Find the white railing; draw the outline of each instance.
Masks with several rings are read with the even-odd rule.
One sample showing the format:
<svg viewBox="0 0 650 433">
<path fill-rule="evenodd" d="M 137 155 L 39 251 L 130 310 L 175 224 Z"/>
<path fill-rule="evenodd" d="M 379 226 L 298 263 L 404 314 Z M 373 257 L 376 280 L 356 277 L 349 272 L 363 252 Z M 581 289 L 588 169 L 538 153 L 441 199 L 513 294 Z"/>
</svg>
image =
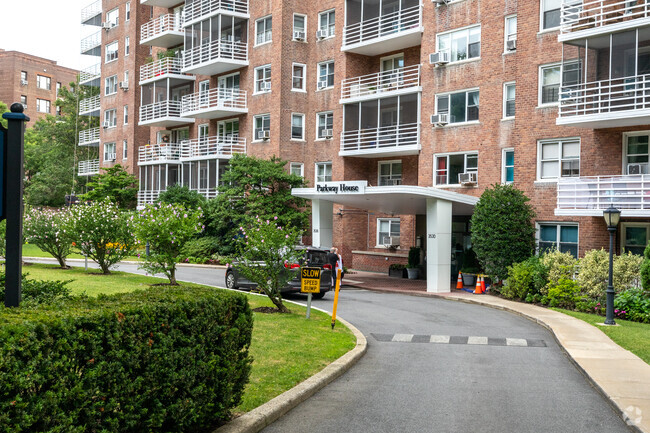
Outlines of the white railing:
<svg viewBox="0 0 650 433">
<path fill-rule="evenodd" d="M 78 176 L 87 176 L 92 175 L 99 174 L 99 159 L 91 160 L 79 161 L 78 166 Z"/>
<path fill-rule="evenodd" d="M 101 64 L 99 63 L 80 71 L 80 81 L 81 83 L 89 81 L 100 78 L 101 74 Z"/>
<path fill-rule="evenodd" d="M 182 64 L 182 60 L 174 57 L 165 57 L 165 58 L 149 63 L 142 65 L 140 69 L 140 81 L 145 81 L 159 76 L 163 76 L 167 74 L 185 75 L 190 76 L 189 74 L 184 74 L 181 72 Z"/>
<path fill-rule="evenodd" d="M 176 14 L 165 14 L 142 25 L 141 28 L 141 36 L 140 40 L 141 42 L 160 35 L 167 32 L 183 32 L 182 24 L 184 20 L 177 18 Z"/>
<path fill-rule="evenodd" d="M 421 7 L 419 5 L 404 9 L 357 23 L 345 26 L 344 30 L 343 45 L 349 45 L 364 42 L 410 30 L 421 26 Z"/>
<path fill-rule="evenodd" d="M 650 175 L 619 175 L 617 176 L 602 176 L 571 178 L 559 179 L 557 186 L 557 209 L 566 210 L 605 210 L 611 205 L 619 209 L 638 210 L 650 210 Z"/>
<path fill-rule="evenodd" d="M 93 143 L 98 143 L 100 140 L 100 127 L 88 129 L 79 132 L 79 146 L 87 145 Z"/>
<path fill-rule="evenodd" d="M 234 12 L 247 15 L 249 14 L 249 6 L 247 0 L 194 0 L 193 2 L 187 5 L 184 10 L 185 16 L 185 23 L 190 22 L 215 13 L 219 11 L 227 12 Z"/>
<path fill-rule="evenodd" d="M 152 204 L 157 200 L 159 196 L 165 190 L 139 190 L 138 195 L 137 204 L 138 208 L 143 208 L 147 204 Z"/>
<path fill-rule="evenodd" d="M 79 104 L 79 108 L 80 114 L 100 110 L 100 96 L 96 94 L 96 96 L 88 98 L 81 100 Z"/>
<path fill-rule="evenodd" d="M 210 156 L 216 156 L 229 157 L 236 153 L 246 153 L 246 138 L 234 137 L 211 136 L 202 138 L 187 140 L 182 143 L 181 159 L 189 159 Z"/>
<path fill-rule="evenodd" d="M 563 0 L 561 8 L 561 32 L 566 33 L 590 28 L 599 27 L 624 21 L 628 21 L 643 18 L 648 18 L 650 15 L 650 4 L 645 0 Z"/>
<path fill-rule="evenodd" d="M 222 40 L 218 40 L 210 43 L 201 45 L 185 51 L 184 56 L 184 68 L 188 68 L 208 62 L 218 60 L 232 60 L 246 62 L 248 61 L 248 55 L 247 44 L 243 42 L 233 42 Z"/>
<path fill-rule="evenodd" d="M 138 163 L 147 162 L 177 161 L 179 161 L 181 154 L 181 145 L 174 143 L 157 143 L 155 144 L 150 144 L 139 147 Z"/>
<path fill-rule="evenodd" d="M 99 31 L 86 37 L 81 40 L 81 53 L 83 53 L 98 47 L 101 45 L 101 31 Z"/>
<path fill-rule="evenodd" d="M 189 112 L 205 110 L 220 109 L 228 110 L 233 109 L 247 109 L 247 92 L 239 89 L 221 89 L 217 88 L 204 92 L 199 92 L 192 94 L 183 96 L 182 101 L 181 113 L 184 115 Z"/>
<path fill-rule="evenodd" d="M 561 87 L 559 95 L 560 105 L 559 118 L 567 118 L 573 116 L 579 116 L 610 113 L 614 112 L 650 109 L 650 75 L 639 75 L 630 77 L 598 81 Z"/>
<path fill-rule="evenodd" d="M 171 101 L 167 100 L 151 104 L 140 106 L 140 122 L 150 121 L 170 117 L 181 117 L 181 101 Z"/>
<path fill-rule="evenodd" d="M 341 99 L 348 99 L 371 95 L 413 87 L 420 87 L 420 64 L 407 67 L 346 79 L 342 81 L 341 95 Z"/>
<path fill-rule="evenodd" d="M 398 148 L 404 146 L 413 146 L 419 144 L 419 123 L 413 123 L 411 124 L 406 124 L 351 131 L 343 131 L 341 134 L 341 143 L 340 148 L 341 152 L 358 151 L 381 151 L 390 148 Z"/>
<path fill-rule="evenodd" d="M 97 0 L 85 7 L 81 11 L 81 21 L 82 23 L 98 15 L 101 15 L 102 11 L 102 0 Z"/>
</svg>

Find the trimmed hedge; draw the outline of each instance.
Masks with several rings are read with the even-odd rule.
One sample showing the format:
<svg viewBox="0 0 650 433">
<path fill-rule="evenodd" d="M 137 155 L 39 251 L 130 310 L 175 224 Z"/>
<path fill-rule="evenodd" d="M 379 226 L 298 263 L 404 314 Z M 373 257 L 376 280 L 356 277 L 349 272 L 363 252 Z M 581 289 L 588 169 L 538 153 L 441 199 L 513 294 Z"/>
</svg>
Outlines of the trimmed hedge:
<svg viewBox="0 0 650 433">
<path fill-rule="evenodd" d="M 230 417 L 230 410 L 238 404 L 249 376 L 251 360 L 248 353 L 253 325 L 252 313 L 244 296 L 210 289 L 157 288 L 107 297 L 76 299 L 32 308 L 0 309 L 0 427 L 0 431 L 23 432 L 194 432 L 207 431 Z"/>
</svg>

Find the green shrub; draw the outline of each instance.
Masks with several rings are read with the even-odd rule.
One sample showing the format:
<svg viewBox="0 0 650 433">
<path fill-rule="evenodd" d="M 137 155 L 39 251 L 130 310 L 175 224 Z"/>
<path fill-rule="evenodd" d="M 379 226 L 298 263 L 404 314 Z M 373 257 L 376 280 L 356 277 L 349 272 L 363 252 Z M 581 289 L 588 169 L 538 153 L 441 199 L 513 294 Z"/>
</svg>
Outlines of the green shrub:
<svg viewBox="0 0 650 433">
<path fill-rule="evenodd" d="M 0 256 L 4 258 L 6 257 L 6 219 L 3 219 L 0 223 Z"/>
<path fill-rule="evenodd" d="M 558 307 L 570 309 L 574 308 L 577 302 L 581 299 L 579 286 L 575 281 L 565 278 L 561 278 L 557 284 L 550 285 L 548 289 L 547 300 L 548 298 L 548 305 L 552 307 Z"/>
<path fill-rule="evenodd" d="M 646 247 L 644 251 L 643 260 L 640 270 L 641 283 L 644 290 L 650 291 L 650 243 Z"/>
<path fill-rule="evenodd" d="M 22 300 L 21 305 L 27 306 L 52 303 L 59 300 L 72 298 L 71 292 L 67 285 L 70 281 L 44 281 L 27 279 L 27 274 L 23 274 L 21 288 Z M 5 291 L 5 283 L 6 275 L 4 271 L 0 271 L 0 299 L 4 299 Z"/>
<path fill-rule="evenodd" d="M 480 273 L 481 271 L 480 264 L 473 248 L 470 248 L 465 251 L 463 255 L 462 265 L 461 270 L 464 273 Z"/>
<path fill-rule="evenodd" d="M 191 190 L 186 186 L 176 184 L 168 187 L 167 190 L 161 193 L 158 198 L 158 202 L 162 203 L 183 205 L 185 207 L 189 209 L 196 209 L 204 207 L 207 201 L 204 196 L 195 190 Z"/>
<path fill-rule="evenodd" d="M 535 302 L 535 295 L 540 294 L 542 289 L 546 286 L 548 269 L 542 263 L 539 257 L 533 256 L 524 261 L 513 265 L 508 268 L 508 276 L 507 283 L 501 288 L 501 292 L 505 297 L 513 299 L 515 298 L 527 300 L 527 302 Z"/>
<path fill-rule="evenodd" d="M 622 292 L 616 296 L 614 304 L 615 310 L 619 312 L 619 317 L 629 320 L 645 323 L 650 323 L 650 295 L 641 288 L 633 288 Z"/>
<path fill-rule="evenodd" d="M 408 265 L 407 267 L 412 269 L 414 268 L 418 268 L 420 264 L 420 248 L 418 247 L 411 247 L 409 251 L 408 258 Z"/>
<path fill-rule="evenodd" d="M 602 299 L 605 295 L 608 283 L 609 271 L 609 253 L 603 249 L 588 251 L 580 261 L 580 269 L 577 277 L 577 281 L 582 290 L 590 299 L 597 300 Z M 614 256 L 613 265 L 613 278 L 614 290 L 618 293 L 622 292 L 630 288 L 638 287 L 639 283 L 638 277 L 640 272 L 642 259 L 638 256 L 629 253 L 621 256 Z"/>
<path fill-rule="evenodd" d="M 641 265 L 644 257 L 627 252 L 629 253 L 618 256 L 614 256 L 613 269 L 613 282 L 616 292 L 622 292 L 631 288 L 637 288 L 641 287 L 640 276 Z"/>
<path fill-rule="evenodd" d="M 406 265 L 402 264 L 394 263 L 389 265 L 389 270 L 401 270 L 406 269 Z"/>
<path fill-rule="evenodd" d="M 197 238 L 187 241 L 180 251 L 180 257 L 184 258 L 188 258 L 190 257 L 198 259 L 202 259 L 205 261 L 210 260 L 215 253 L 219 250 L 220 241 L 219 238 L 207 236 L 205 237 Z"/>
<path fill-rule="evenodd" d="M 548 288 L 552 285 L 557 285 L 561 278 L 572 279 L 576 269 L 577 261 L 571 254 L 567 252 L 563 253 L 557 250 L 553 250 L 545 253 L 540 258 L 541 264 L 547 269 L 547 273 L 546 277 L 548 281 L 546 285 L 540 288 L 540 293 L 545 296 L 548 292 Z"/>
<path fill-rule="evenodd" d="M 1 404 L 0 432 L 207 432 L 229 417 L 231 409 L 238 404 L 250 372 L 249 348 L 252 328 L 252 313 L 244 296 L 210 289 L 158 288 L 111 296 L 69 301 L 52 306 L 33 308 L 0 309 L 0 358 Z"/>
</svg>

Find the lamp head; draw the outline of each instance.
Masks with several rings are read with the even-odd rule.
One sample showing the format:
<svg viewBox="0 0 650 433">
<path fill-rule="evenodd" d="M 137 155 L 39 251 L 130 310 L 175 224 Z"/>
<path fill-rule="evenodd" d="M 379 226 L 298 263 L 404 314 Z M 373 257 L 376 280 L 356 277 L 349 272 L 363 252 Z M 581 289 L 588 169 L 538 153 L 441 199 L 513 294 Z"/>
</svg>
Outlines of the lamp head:
<svg viewBox="0 0 650 433">
<path fill-rule="evenodd" d="M 620 210 L 610 205 L 610 207 L 603 211 L 603 216 L 606 224 L 608 228 L 614 228 L 618 226 L 620 219 Z"/>
</svg>

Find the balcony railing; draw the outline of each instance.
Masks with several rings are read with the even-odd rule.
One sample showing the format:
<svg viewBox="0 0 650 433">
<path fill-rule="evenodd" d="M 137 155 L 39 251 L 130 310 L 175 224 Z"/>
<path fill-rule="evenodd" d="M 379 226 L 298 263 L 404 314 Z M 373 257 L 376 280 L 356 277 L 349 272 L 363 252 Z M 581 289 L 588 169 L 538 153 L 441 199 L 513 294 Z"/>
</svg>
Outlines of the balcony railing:
<svg viewBox="0 0 650 433">
<path fill-rule="evenodd" d="M 400 150 L 407 151 L 419 151 L 420 144 L 419 135 L 419 123 L 413 123 L 350 131 L 345 131 L 341 133 L 341 140 L 340 151 L 343 156 L 346 153 L 399 153 Z"/>
<path fill-rule="evenodd" d="M 80 71 L 80 83 L 83 84 L 87 83 L 91 81 L 98 80 L 101 76 L 101 64 L 99 63 Z"/>
<path fill-rule="evenodd" d="M 139 147 L 138 163 L 146 163 L 174 161 L 179 161 L 181 154 L 181 145 L 174 143 L 158 143 L 142 146 Z"/>
<path fill-rule="evenodd" d="M 144 82 L 148 80 L 166 78 L 166 76 L 170 74 L 179 75 L 185 75 L 189 79 L 194 78 L 190 75 L 181 72 L 182 64 L 182 60 L 174 57 L 165 57 L 165 58 L 149 63 L 142 65 L 140 69 L 140 82 Z"/>
<path fill-rule="evenodd" d="M 184 10 L 185 16 L 185 23 L 189 23 L 214 14 L 222 12 L 227 14 L 234 12 L 239 14 L 248 15 L 249 13 L 249 9 L 248 0 L 195 0 L 195 1 L 187 5 Z"/>
<path fill-rule="evenodd" d="M 650 4 L 644 0 L 564 0 L 561 7 L 561 33 L 568 33 L 591 28 L 595 28 L 617 23 L 650 17 Z"/>
<path fill-rule="evenodd" d="M 100 96 L 96 94 L 96 96 L 84 99 L 79 102 L 79 107 L 80 115 L 87 115 L 90 113 L 100 110 Z"/>
<path fill-rule="evenodd" d="M 408 67 L 387 71 L 346 79 L 342 81 L 341 96 L 342 100 L 370 97 L 388 92 L 410 88 L 415 88 L 420 86 L 420 64 Z"/>
<path fill-rule="evenodd" d="M 78 176 L 89 176 L 99 174 L 99 159 L 91 160 L 79 161 L 78 166 Z"/>
<path fill-rule="evenodd" d="M 81 54 L 97 55 L 101 55 L 101 31 L 99 31 L 86 37 L 81 40 Z"/>
<path fill-rule="evenodd" d="M 97 0 L 85 7 L 81 11 L 81 23 L 85 23 L 90 20 L 102 14 L 102 0 Z"/>
<path fill-rule="evenodd" d="M 645 215 L 650 215 L 650 175 L 620 175 L 616 176 L 602 176 L 571 178 L 559 179 L 557 187 L 557 215 L 602 215 L 602 211 L 606 209 L 611 205 L 623 211 L 623 215 L 633 216 L 641 211 L 645 211 Z"/>
<path fill-rule="evenodd" d="M 199 92 L 184 96 L 183 95 L 181 113 L 185 116 L 189 116 L 197 113 L 214 111 L 219 112 L 242 112 L 247 110 L 247 92 L 239 89 L 221 89 L 217 88 L 204 92 Z"/>
<path fill-rule="evenodd" d="M 374 39 L 393 35 L 420 27 L 421 25 L 421 7 L 418 5 L 412 7 L 403 9 L 384 15 L 349 25 L 344 27 L 343 45 L 345 46 L 370 41 Z"/>
<path fill-rule="evenodd" d="M 181 101 L 171 101 L 167 100 L 151 104 L 144 105 L 140 107 L 140 122 L 145 122 L 172 117 L 177 118 L 181 117 Z"/>
<path fill-rule="evenodd" d="M 237 153 L 246 153 L 246 138 L 234 137 L 211 136 L 202 138 L 184 141 L 182 145 L 181 159 L 199 159 L 212 156 L 228 158 Z"/>
<path fill-rule="evenodd" d="M 233 61 L 241 63 L 248 62 L 248 48 L 246 43 L 242 42 L 234 42 L 223 40 L 218 40 L 207 44 L 201 45 L 185 51 L 184 56 L 184 69 L 186 70 L 209 62 L 222 61 Z"/>
<path fill-rule="evenodd" d="M 183 33 L 183 27 L 182 29 L 183 20 L 174 14 L 165 14 L 142 25 L 140 43 L 144 44 L 153 40 L 156 39 L 155 45 L 165 47 L 177 44 L 178 43 L 182 43 Z M 171 39 L 172 42 L 163 41 L 162 37 L 169 34 L 170 32 L 176 36 Z"/>
<path fill-rule="evenodd" d="M 165 192 L 165 190 L 140 190 L 138 193 L 138 202 L 137 206 L 141 209 L 147 204 L 153 204 L 158 198 L 161 193 Z M 209 199 L 214 198 L 218 195 L 218 191 L 213 188 L 202 188 L 190 187 L 190 190 L 196 191 L 200 194 Z"/>
<path fill-rule="evenodd" d="M 99 144 L 100 138 L 100 127 L 88 129 L 79 132 L 79 141 L 78 146 L 86 146 L 95 144 Z"/>
</svg>

